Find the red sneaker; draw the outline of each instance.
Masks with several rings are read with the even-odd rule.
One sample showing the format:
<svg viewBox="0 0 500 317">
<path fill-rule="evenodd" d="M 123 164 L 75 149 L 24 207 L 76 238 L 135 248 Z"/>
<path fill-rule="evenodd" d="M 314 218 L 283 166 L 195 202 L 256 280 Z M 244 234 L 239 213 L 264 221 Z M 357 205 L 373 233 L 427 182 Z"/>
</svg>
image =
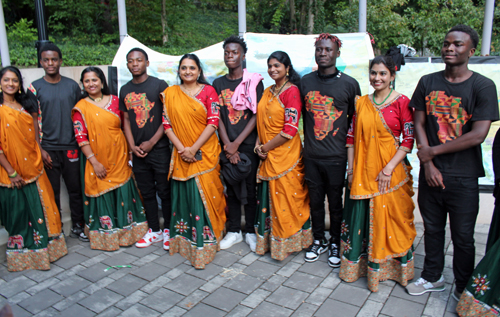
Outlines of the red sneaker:
<svg viewBox="0 0 500 317">
<path fill-rule="evenodd" d="M 162 240 L 161 234 L 162 235 L 161 231 L 157 232 L 152 232 L 152 229 L 150 228 L 147 233 L 143 236 L 143 238 L 138 241 L 135 245 L 139 248 L 143 248 L 148 247 L 154 243 L 163 241 Z"/>
</svg>

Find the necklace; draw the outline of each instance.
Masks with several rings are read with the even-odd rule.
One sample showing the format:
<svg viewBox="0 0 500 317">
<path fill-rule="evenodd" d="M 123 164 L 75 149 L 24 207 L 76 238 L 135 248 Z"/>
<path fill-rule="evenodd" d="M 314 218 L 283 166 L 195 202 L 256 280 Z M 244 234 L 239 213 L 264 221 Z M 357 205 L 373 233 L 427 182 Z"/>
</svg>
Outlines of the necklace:
<svg viewBox="0 0 500 317">
<path fill-rule="evenodd" d="M 280 86 L 277 94 L 276 92 L 277 88 L 275 84 L 274 86 L 273 93 L 273 95 L 270 100 L 271 101 L 273 100 L 274 96 L 279 96 L 279 94 L 280 94 L 282 90 L 288 82 L 290 80 L 286 80 L 283 85 Z"/>
<path fill-rule="evenodd" d="M 393 89 L 392 87 L 390 92 L 386 97 L 381 103 L 377 103 L 375 99 L 375 94 L 374 92 L 373 98 L 373 102 L 378 106 L 379 106 L 385 103 L 386 101 L 392 93 L 394 88 Z"/>
<path fill-rule="evenodd" d="M 97 98 L 95 98 L 95 99 L 90 96 L 90 95 L 88 96 L 89 98 L 90 99 L 95 102 L 96 102 L 96 103 L 101 101 L 103 99 L 103 95 L 101 92 L 101 97 Z"/>
<path fill-rule="evenodd" d="M 201 89 L 201 87 L 198 87 L 198 83 L 195 88 L 196 89 L 189 90 L 191 89 L 187 89 L 187 87 L 183 84 L 182 84 L 184 89 L 191 97 L 195 97 Z M 194 94 L 191 92 L 195 91 L 195 93 Z"/>
</svg>

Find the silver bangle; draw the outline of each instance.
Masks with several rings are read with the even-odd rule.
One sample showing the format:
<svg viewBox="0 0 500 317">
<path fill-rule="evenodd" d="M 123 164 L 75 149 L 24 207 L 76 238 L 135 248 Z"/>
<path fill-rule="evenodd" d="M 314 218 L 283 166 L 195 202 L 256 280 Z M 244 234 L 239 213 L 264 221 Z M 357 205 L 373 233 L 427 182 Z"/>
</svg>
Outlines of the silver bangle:
<svg viewBox="0 0 500 317">
<path fill-rule="evenodd" d="M 96 155 L 93 153 L 85 158 L 88 160 Z"/>
</svg>

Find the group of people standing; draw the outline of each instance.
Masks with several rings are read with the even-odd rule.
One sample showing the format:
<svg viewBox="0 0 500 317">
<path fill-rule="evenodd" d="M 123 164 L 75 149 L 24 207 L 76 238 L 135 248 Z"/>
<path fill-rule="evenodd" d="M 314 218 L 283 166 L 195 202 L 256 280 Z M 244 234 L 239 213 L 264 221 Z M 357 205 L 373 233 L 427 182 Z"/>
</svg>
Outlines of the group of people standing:
<svg viewBox="0 0 500 317">
<path fill-rule="evenodd" d="M 227 249 L 243 241 L 241 210 L 245 211 L 245 239 L 251 250 L 261 255 L 270 252 L 273 259 L 283 260 L 291 253 L 306 249 L 305 262 L 314 262 L 328 250 L 328 266 L 340 268 L 340 278 L 350 283 L 367 275 L 369 289 L 376 293 L 380 281 L 395 279 L 413 295 L 444 290 L 444 232 L 448 213 L 454 247 L 455 296 L 460 297 L 474 269 L 474 229 L 479 197 L 477 178 L 484 175 L 480 145 L 487 135 L 491 122 L 499 119 L 496 88 L 493 82 L 466 67 L 477 46 L 478 36 L 472 28 L 459 24 L 446 34 L 442 50 L 446 70 L 422 77 L 411 100 L 393 89 L 396 67 L 390 56 L 378 56 L 369 63 L 369 80 L 375 92 L 362 97 L 358 82 L 335 67 L 343 43 L 335 36 L 321 33 L 314 43 L 317 70 L 300 78 L 286 52 L 276 51 L 267 58 L 268 74 L 276 83 L 264 90 L 261 75 L 249 72 L 243 67 L 248 47 L 241 37 L 232 36 L 223 41 L 224 59 L 229 73 L 208 84 L 198 56 L 186 53 L 178 64 L 179 85 L 169 86 L 166 82 L 147 74 L 148 54 L 138 47 L 127 53 L 127 66 L 133 77 L 116 96 L 110 94 L 102 69 L 88 66 L 82 73 L 83 96 L 77 83 L 59 74 L 63 56 L 55 44 L 45 44 L 40 53 L 45 76 L 32 84 L 25 95 L 20 71 L 10 66 L 1 70 L 0 117 L 0 218 L 9 233 L 7 256 L 9 270 L 49 269 L 49 263 L 66 254 L 59 213 L 60 176 L 64 178 L 69 193 L 72 224 L 71 235 L 90 242 L 90 248 L 111 251 L 123 246 L 147 247 L 159 241 L 170 254 L 178 252 L 200 270 L 213 260 L 219 249 Z M 422 277 L 414 282 L 413 244 L 415 236 L 412 170 L 406 156 L 413 148 L 415 134 L 421 165 L 418 201 L 424 222 L 426 255 Z M 325 235 L 325 195 L 327 199 L 330 223 L 329 238 Z M 158 218 L 157 195 L 161 199 L 163 231 Z M 299 136 L 299 119 L 303 120 L 304 143 Z M 341 201 L 347 173 L 346 202 Z"/>
</svg>

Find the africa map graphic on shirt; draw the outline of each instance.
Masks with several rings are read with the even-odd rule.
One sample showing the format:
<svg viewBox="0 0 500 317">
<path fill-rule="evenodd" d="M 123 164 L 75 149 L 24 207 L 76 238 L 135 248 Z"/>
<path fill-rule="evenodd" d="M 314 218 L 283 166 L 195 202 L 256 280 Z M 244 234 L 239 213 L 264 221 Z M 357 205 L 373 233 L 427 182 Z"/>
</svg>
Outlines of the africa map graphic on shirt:
<svg viewBox="0 0 500 317">
<path fill-rule="evenodd" d="M 228 116 L 231 124 L 233 125 L 237 124 L 244 115 L 244 111 L 242 110 L 235 110 L 232 105 L 231 103 L 231 99 L 234 93 L 234 92 L 229 89 L 224 89 L 226 90 L 222 90 L 219 96 L 221 106 L 227 106 L 229 114 Z"/>
<path fill-rule="evenodd" d="M 124 100 L 127 110 L 133 109 L 136 116 L 136 123 L 139 128 L 143 128 L 149 118 L 149 111 L 154 107 L 155 103 L 148 100 L 145 93 L 137 94 L 133 92 L 127 94 Z"/>
<path fill-rule="evenodd" d="M 334 99 L 330 97 L 321 95 L 318 91 L 311 91 L 305 96 L 306 110 L 313 113 L 315 123 L 314 128 L 315 138 L 318 140 L 323 140 L 327 136 L 329 132 L 333 130 L 334 122 L 342 115 L 343 111 L 338 111 L 334 106 Z M 333 132 L 332 136 L 336 135 L 339 129 L 338 128 Z"/>
<path fill-rule="evenodd" d="M 460 107 L 461 103 L 461 98 L 452 96 L 448 97 L 444 91 L 432 91 L 426 98 L 427 115 L 434 115 L 437 119 L 437 122 L 439 126 L 438 136 L 441 143 L 445 143 L 455 139 L 462 135 L 462 128 L 470 119 L 472 115 L 467 113 L 465 109 Z"/>
</svg>

